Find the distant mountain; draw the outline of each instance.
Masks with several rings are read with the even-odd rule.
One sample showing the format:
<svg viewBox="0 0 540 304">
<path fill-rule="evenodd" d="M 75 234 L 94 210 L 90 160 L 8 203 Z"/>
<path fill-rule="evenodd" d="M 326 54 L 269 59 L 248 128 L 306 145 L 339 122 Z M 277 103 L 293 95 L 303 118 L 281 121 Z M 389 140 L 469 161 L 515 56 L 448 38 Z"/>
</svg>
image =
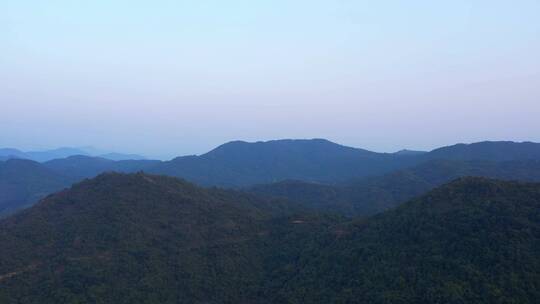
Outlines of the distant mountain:
<svg viewBox="0 0 540 304">
<path fill-rule="evenodd" d="M 411 168 L 400 170 L 380 176 L 361 179 L 349 182 L 344 185 L 329 185 L 299 181 L 286 181 L 273 184 L 259 185 L 248 188 L 248 191 L 265 196 L 285 198 L 297 203 L 303 207 L 351 216 L 362 215 L 371 215 L 396 206 L 406 201 L 422 194 L 436 187 L 459 177 L 472 176 L 495 178 L 505 180 L 540 181 L 540 161 L 510 161 L 506 162 L 472 161 L 432 160 Z"/>
<path fill-rule="evenodd" d="M 99 157 L 94 157 L 78 155 L 65 158 L 52 160 L 44 163 L 44 166 L 63 175 L 73 177 L 79 179 L 93 177 L 105 172 L 113 171 L 126 173 L 146 170 L 160 163 L 160 161 L 148 160 L 129 160 L 115 161 Z"/>
<path fill-rule="evenodd" d="M 34 151 L 24 152 L 16 149 L 8 148 L 0 149 L 0 160 L 3 160 L 13 158 L 30 159 L 39 162 L 45 162 L 56 159 L 66 158 L 72 156 L 94 156 L 117 161 L 120 160 L 142 160 L 147 159 L 141 155 L 133 154 L 127 154 L 111 152 L 106 152 L 90 147 L 78 148 L 65 147 L 56 149 L 40 151 Z"/>
<path fill-rule="evenodd" d="M 404 150 L 393 153 L 379 153 L 344 146 L 322 139 L 311 140 L 278 140 L 252 143 L 237 141 L 226 143 L 207 153 L 199 156 L 182 156 L 167 162 L 145 161 L 143 156 L 132 154 L 107 153 L 97 157 L 89 155 L 87 151 L 100 151 L 89 148 L 62 148 L 48 151 L 32 152 L 23 152 L 11 149 L 0 150 L 0 157 L 5 160 L 11 155 L 43 162 L 67 158 L 71 168 L 70 176 L 91 177 L 103 172 L 118 170 L 124 172 L 143 170 L 153 173 L 185 178 L 198 184 L 229 187 L 239 187 L 290 180 L 297 180 L 320 183 L 341 183 L 350 179 L 381 175 L 397 170 L 411 167 L 430 160 L 473 160 L 485 161 L 540 160 L 540 144 L 535 143 L 493 142 L 483 142 L 466 145 L 462 144 L 436 149 L 430 152 Z M 104 162 L 103 159 L 119 161 L 130 160 L 130 163 L 117 164 Z M 73 165 L 73 156 L 80 157 L 79 164 Z M 80 156 L 95 157 L 93 162 Z M 139 165 L 133 161 L 143 161 Z"/>
<path fill-rule="evenodd" d="M 485 141 L 471 144 L 458 144 L 451 146 L 436 149 L 424 155 L 425 158 L 430 159 L 466 160 L 508 161 L 515 160 L 540 160 L 540 143 L 524 142 L 519 143 L 508 141 Z"/>
<path fill-rule="evenodd" d="M 260 200 L 239 192 L 199 188 L 189 183 L 172 178 L 139 174 L 105 174 L 75 185 L 70 189 L 46 198 L 35 206 L 1 222 L 0 227 L 0 298 L 4 303 L 14 303 L 21 299 L 28 303 L 63 303 L 67 300 L 82 303 L 249 303 L 261 278 L 259 255 L 250 243 L 267 232 L 265 222 L 275 214 L 279 214 L 276 204 Z"/>
<path fill-rule="evenodd" d="M 12 159 L 4 162 L 0 162 L 0 217 L 4 216 L 17 210 L 31 205 L 41 198 L 51 193 L 62 189 L 69 186 L 74 180 L 48 169 L 41 164 L 30 160 Z"/>
<path fill-rule="evenodd" d="M 480 142 L 466 145 L 462 144 L 436 149 L 430 152 L 403 150 L 396 153 L 379 153 L 343 146 L 321 139 L 311 140 L 281 140 L 251 143 L 237 141 L 228 143 L 200 156 L 187 156 L 160 163 L 149 169 L 150 172 L 185 178 L 202 185 L 214 185 L 230 187 L 238 187 L 289 180 L 297 180 L 320 183 L 340 183 L 349 179 L 381 175 L 397 170 L 411 167 L 430 160 L 491 161 L 517 161 L 540 160 L 540 143 L 492 142 Z"/>
<path fill-rule="evenodd" d="M 91 146 L 87 146 L 83 147 L 77 148 L 85 152 L 83 155 L 98 157 L 117 161 L 122 160 L 144 160 L 147 158 L 146 157 L 136 154 L 129 154 L 113 152 L 108 151 L 101 149 L 95 148 Z"/>
<path fill-rule="evenodd" d="M 422 151 L 410 150 L 405 149 L 398 151 L 393 154 L 400 155 L 419 155 L 427 153 L 426 151 Z"/>
<path fill-rule="evenodd" d="M 10 148 L 1 148 L 0 151 L 0 157 L 3 157 L 4 159 L 17 158 L 27 158 L 27 157 L 24 152 L 21 151 L 16 149 Z"/>
<path fill-rule="evenodd" d="M 272 238 L 274 242 L 266 242 L 268 249 L 286 250 L 290 255 L 278 257 L 270 255 L 268 265 L 272 270 L 266 280 L 265 295 L 270 303 L 488 303 L 536 303 L 540 295 L 540 185 L 498 181 L 479 178 L 463 178 L 435 190 L 398 208 L 368 219 L 329 227 L 326 233 L 316 232 L 289 221 L 288 227 L 282 227 Z"/>
<path fill-rule="evenodd" d="M 342 146 L 323 139 L 311 140 L 278 140 L 274 141 L 250 143 L 238 141 L 228 143 L 200 156 L 192 156 L 180 157 L 170 161 L 161 163 L 149 170 L 149 172 L 185 178 L 202 185 L 234 186 L 241 186 L 274 182 L 290 179 L 321 182 L 335 182 L 344 181 L 350 178 L 382 174 L 417 163 L 415 159 L 408 156 L 380 153 Z"/>
<path fill-rule="evenodd" d="M 428 153 L 412 153 L 406 152 L 390 154 L 378 153 L 338 145 L 325 140 L 285 140 L 251 143 L 237 141 L 225 144 L 203 155 L 180 157 L 168 162 L 149 160 L 129 160 L 113 161 L 107 158 L 78 155 L 43 162 L 44 167 L 72 182 L 95 176 L 104 172 L 114 171 L 127 173 L 141 171 L 180 177 L 202 185 L 229 187 L 242 187 L 277 182 L 276 185 L 256 187 L 252 190 L 267 195 L 274 194 L 280 197 L 285 197 L 317 210 L 326 210 L 348 215 L 372 214 L 393 206 L 460 176 L 473 175 L 505 179 L 537 180 L 538 164 L 533 161 L 537 156 L 539 143 L 485 142 L 467 145 L 458 145 L 437 149 Z M 22 158 L 37 157 L 43 159 L 79 152 L 78 148 L 64 148 L 45 152 L 27 153 L 12 149 L 1 149 L 1 153 L 14 156 L 0 156 L 0 161 L 12 158 Z M 14 206 L 28 206 L 46 193 L 39 189 L 38 195 L 25 196 L 18 196 L 19 200 L 9 203 Z M 485 160 L 514 160 L 521 163 L 511 163 L 502 168 Z M 136 155 L 109 154 L 109 158 L 136 158 Z M 344 183 L 355 178 L 358 182 L 346 187 L 336 185 Z M 51 187 L 51 192 L 59 188 Z M 60 183 L 65 186 L 71 183 Z"/>
<path fill-rule="evenodd" d="M 98 155 L 98 157 L 116 161 L 127 160 L 143 160 L 147 159 L 143 156 L 135 154 L 131 154 L 113 153 L 108 153 L 104 154 Z"/>
<path fill-rule="evenodd" d="M 55 159 L 63 158 L 75 155 L 88 155 L 84 151 L 76 148 L 62 147 L 57 149 L 41 151 L 33 151 L 25 152 L 27 158 L 39 162 L 44 162 Z"/>
</svg>

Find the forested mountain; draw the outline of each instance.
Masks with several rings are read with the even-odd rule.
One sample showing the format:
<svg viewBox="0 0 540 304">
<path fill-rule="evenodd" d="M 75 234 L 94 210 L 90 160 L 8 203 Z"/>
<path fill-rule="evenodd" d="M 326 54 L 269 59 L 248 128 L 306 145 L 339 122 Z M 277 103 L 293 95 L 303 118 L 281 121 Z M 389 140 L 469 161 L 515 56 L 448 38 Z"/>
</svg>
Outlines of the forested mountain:
<svg viewBox="0 0 540 304">
<path fill-rule="evenodd" d="M 380 153 L 342 146 L 323 139 L 312 140 L 278 140 L 274 141 L 250 143 L 238 141 L 225 144 L 201 156 L 194 156 L 180 157 L 170 161 L 161 163 L 154 167 L 149 169 L 149 172 L 181 177 L 202 185 L 235 186 L 242 186 L 293 179 L 334 183 L 346 180 L 350 178 L 382 174 L 400 168 L 406 167 L 418 161 L 410 156 Z"/>
<path fill-rule="evenodd" d="M 267 281 L 268 291 L 265 295 L 274 303 L 497 303 L 537 303 L 540 293 L 540 185 L 498 181 L 479 178 L 463 178 L 435 190 L 398 208 L 368 219 L 330 227 L 324 234 L 299 229 L 297 225 L 289 224 L 290 229 L 282 228 L 266 246 L 270 248 L 280 246 L 297 248 L 287 262 L 270 259 L 272 271 Z"/>
<path fill-rule="evenodd" d="M 278 202 L 263 201 L 242 193 L 215 189 L 206 190 L 174 178 L 141 174 L 128 175 L 108 173 L 75 185 L 69 190 L 50 196 L 35 206 L 0 222 L 0 303 L 152 303 L 237 303 L 238 299 L 249 300 L 262 275 L 260 257 L 252 251 L 249 245 L 251 240 L 268 232 L 264 224 L 267 219 L 283 212 Z"/>
<path fill-rule="evenodd" d="M 400 170 L 384 175 L 351 181 L 344 185 L 329 185 L 299 181 L 287 181 L 271 184 L 259 185 L 247 188 L 247 191 L 266 196 L 285 198 L 300 204 L 303 208 L 333 212 L 348 216 L 369 215 L 394 207 L 401 203 L 420 195 L 436 187 L 459 177 L 471 176 L 495 178 L 505 180 L 540 181 L 540 161 L 512 161 L 502 162 L 478 161 L 433 160 L 421 164 L 411 168 Z"/>
<path fill-rule="evenodd" d="M 462 144 L 436 149 L 430 152 L 412 151 L 405 150 L 395 153 L 379 153 L 343 146 L 321 139 L 312 140 L 281 140 L 251 143 L 237 141 L 228 143 L 200 156 L 179 157 L 171 161 L 160 163 L 148 169 L 150 172 L 185 178 L 202 185 L 214 185 L 230 187 L 247 186 L 256 184 L 278 182 L 286 180 L 299 180 L 311 182 L 338 183 L 354 178 L 382 175 L 393 171 L 410 167 L 431 160 L 492 161 L 519 161 L 540 160 L 540 144 L 527 142 L 522 143 L 510 142 L 484 142 L 469 144 Z"/>
<path fill-rule="evenodd" d="M 19 209 L 30 205 L 34 203 L 39 199 L 51 193 L 62 189 L 72 184 L 73 180 L 67 177 L 50 170 L 38 163 L 30 160 L 15 159 L 11 159 L 0 163 L 0 217 L 4 216 Z"/>
<path fill-rule="evenodd" d="M 540 289 L 540 185 L 498 181 L 479 178 L 464 178 L 443 186 L 415 200 L 371 218 L 347 221 L 343 218 L 308 215 L 296 209 L 292 215 L 283 202 L 263 200 L 235 191 L 199 188 L 189 183 L 172 178 L 142 174 L 114 174 L 110 173 L 78 184 L 70 189 L 48 197 L 35 206 L 0 222 L 0 302 L 7 303 L 367 303 L 535 303 Z"/>
</svg>

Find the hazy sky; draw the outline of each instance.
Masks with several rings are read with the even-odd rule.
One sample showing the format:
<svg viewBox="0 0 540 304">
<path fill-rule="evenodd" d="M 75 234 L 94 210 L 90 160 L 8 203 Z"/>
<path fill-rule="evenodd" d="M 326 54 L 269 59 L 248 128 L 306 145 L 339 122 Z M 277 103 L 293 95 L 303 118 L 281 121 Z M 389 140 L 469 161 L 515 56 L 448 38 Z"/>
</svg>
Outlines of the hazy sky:
<svg viewBox="0 0 540 304">
<path fill-rule="evenodd" d="M 326 138 L 344 144 L 379 151 L 391 151 L 403 148 L 427 149 L 452 143 L 502 139 L 540 141 L 540 0 L 371 1 L 349 0 L 173 1 L 56 0 L 40 1 L 0 0 L 0 145 L 28 149 L 92 145 L 100 148 L 158 156 L 200 153 L 226 141 L 237 139 L 252 141 L 282 138 Z"/>
</svg>

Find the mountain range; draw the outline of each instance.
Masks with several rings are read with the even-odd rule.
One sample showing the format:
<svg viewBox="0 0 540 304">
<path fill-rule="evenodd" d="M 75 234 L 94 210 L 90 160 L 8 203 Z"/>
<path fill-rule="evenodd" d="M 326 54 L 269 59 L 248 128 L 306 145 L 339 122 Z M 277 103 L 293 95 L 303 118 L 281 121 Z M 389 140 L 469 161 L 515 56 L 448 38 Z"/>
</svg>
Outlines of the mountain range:
<svg viewBox="0 0 540 304">
<path fill-rule="evenodd" d="M 17 159 L 26 159 L 38 162 L 42 162 L 79 155 L 99 157 L 112 160 L 143 160 L 147 158 L 134 154 L 125 154 L 98 150 L 91 147 L 77 148 L 63 147 L 55 149 L 40 151 L 32 151 L 24 152 L 20 150 L 11 148 L 0 148 L 0 160 Z"/>
<path fill-rule="evenodd" d="M 440 148 L 429 152 L 413 151 L 402 151 L 395 153 L 379 153 L 343 146 L 321 139 L 307 140 L 280 140 L 251 143 L 237 141 L 224 144 L 209 152 L 198 156 L 182 156 L 169 161 L 145 160 L 112 160 L 101 157 L 77 155 L 31 164 L 9 160 L 3 162 L 9 168 L 23 166 L 20 171 L 29 176 L 36 174 L 36 178 L 20 179 L 17 169 L 12 169 L 0 179 L 0 183 L 10 185 L 10 194 L 0 196 L 0 215 L 28 206 L 47 194 L 68 186 L 77 181 L 111 171 L 127 173 L 140 171 L 183 178 L 200 185 L 245 189 L 259 194 L 284 198 L 325 211 L 330 210 L 347 216 L 372 214 L 391 207 L 457 177 L 471 175 L 529 181 L 536 181 L 540 156 L 540 144 L 527 142 L 522 143 L 508 142 L 483 142 L 466 145 L 461 144 Z M 39 177 L 45 170 L 49 176 L 47 181 Z M 13 153 L 10 149 L 3 153 Z"/>
</svg>

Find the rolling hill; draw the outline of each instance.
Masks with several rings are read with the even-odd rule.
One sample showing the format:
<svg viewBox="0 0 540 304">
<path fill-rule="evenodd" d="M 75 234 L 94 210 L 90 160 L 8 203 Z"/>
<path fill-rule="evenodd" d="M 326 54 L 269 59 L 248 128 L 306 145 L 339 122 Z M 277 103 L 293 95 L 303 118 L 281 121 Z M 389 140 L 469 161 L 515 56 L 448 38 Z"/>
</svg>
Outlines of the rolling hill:
<svg viewBox="0 0 540 304">
<path fill-rule="evenodd" d="M 325 233 L 313 233 L 295 224 L 289 224 L 290 228 L 283 228 L 266 244 L 269 248 L 278 246 L 298 248 L 289 259 L 277 259 L 271 255 L 268 262 L 272 270 L 267 280 L 266 295 L 273 303 L 494 303 L 536 303 L 540 295 L 540 185 L 498 181 L 481 178 L 462 178 L 432 191 L 395 209 L 365 220 L 356 220 L 349 223 L 330 226 Z M 279 285 L 274 281 L 287 283 Z"/>
<path fill-rule="evenodd" d="M 125 174 L 108 173 L 75 185 L 70 189 L 48 197 L 33 207 L 0 222 L 0 303 L 177 303 L 181 302 L 216 303 L 236 303 L 249 300 L 260 280 L 259 257 L 249 245 L 251 240 L 266 233 L 265 220 L 282 212 L 277 202 L 258 200 L 252 196 L 232 191 L 204 189 L 174 178 L 141 174 Z"/>
<path fill-rule="evenodd" d="M 142 174 L 124 174 L 108 173 L 75 185 L 70 189 L 48 197 L 32 208 L 0 221 L 0 301 L 6 303 L 345 303 L 535 303 L 540 291 L 540 185 L 475 178 L 463 178 L 442 186 L 416 199 L 373 217 L 348 220 L 338 217 L 305 214 L 300 210 L 286 210 L 285 202 L 264 200 L 236 191 L 200 188 L 175 178 Z"/>
</svg>

